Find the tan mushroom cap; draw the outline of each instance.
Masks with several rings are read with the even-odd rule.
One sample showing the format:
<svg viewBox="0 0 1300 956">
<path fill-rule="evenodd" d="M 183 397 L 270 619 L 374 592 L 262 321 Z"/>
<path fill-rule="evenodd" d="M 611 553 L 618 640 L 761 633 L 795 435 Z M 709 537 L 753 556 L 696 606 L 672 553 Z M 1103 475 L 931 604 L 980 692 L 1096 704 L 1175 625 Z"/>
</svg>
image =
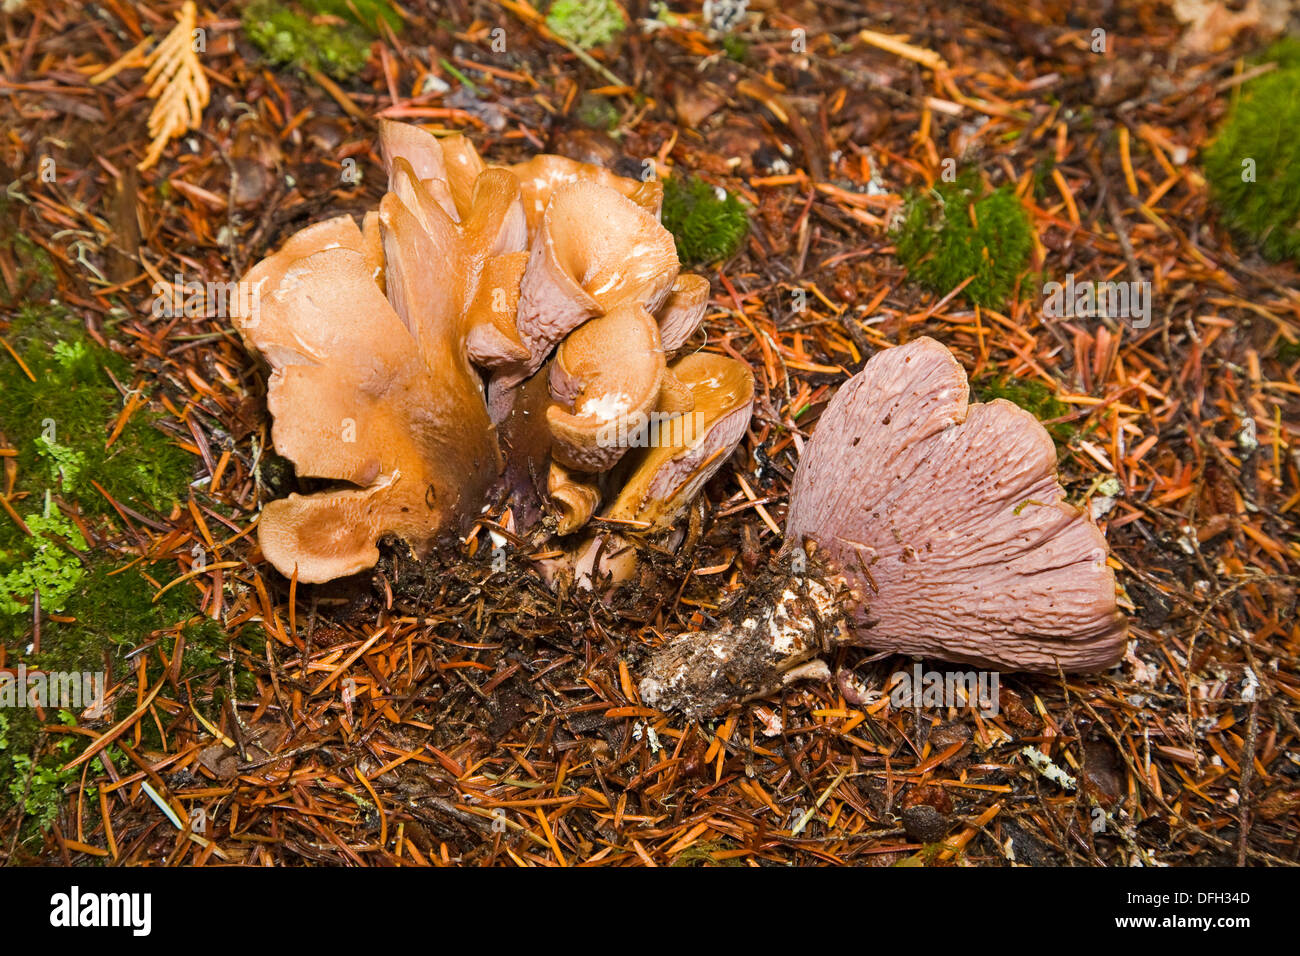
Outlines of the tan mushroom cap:
<svg viewBox="0 0 1300 956">
<path fill-rule="evenodd" d="M 1126 625 L 1116 606 L 1114 574 L 1106 563 L 1106 541 L 1097 527 L 1067 502 L 1056 478 L 1056 452 L 1049 435 L 1031 414 L 1006 401 L 969 405 L 965 372 L 945 347 L 932 339 L 923 338 L 878 354 L 834 395 L 804 452 L 793 482 L 786 536 L 792 545 L 812 538 L 853 584 L 860 604 L 850 614 L 863 642 L 877 648 L 992 667 L 1042 671 L 1099 669 L 1115 663 L 1123 651 Z"/>
<path fill-rule="evenodd" d="M 595 482 L 582 480 L 562 465 L 552 462 L 548 473 L 547 490 L 550 497 L 559 509 L 560 515 L 556 530 L 558 535 L 567 535 L 585 525 L 599 505 L 600 493 Z"/>
<path fill-rule="evenodd" d="M 525 162 L 508 167 L 520 182 L 530 239 L 536 235 L 541 226 L 545 211 L 552 195 L 562 187 L 576 183 L 590 183 L 610 189 L 631 200 L 656 219 L 660 216 L 663 197 L 663 186 L 659 180 L 642 181 L 620 176 L 601 166 L 580 162 L 566 157 L 549 154 L 539 154 Z"/>
<path fill-rule="evenodd" d="M 442 152 L 448 188 L 462 219 L 467 215 L 475 184 L 479 176 L 487 168 L 472 142 L 460 133 L 438 139 Z"/>
<path fill-rule="evenodd" d="M 272 435 L 276 450 L 294 462 L 300 475 L 345 481 L 361 486 L 273 502 L 264 509 L 259 532 L 265 554 L 281 572 L 304 581 L 322 581 L 371 566 L 377 558 L 376 541 L 383 534 L 396 534 L 418 551 L 454 519 L 474 509 L 501 467 L 494 434 L 476 387 L 455 365 L 425 366 L 399 318 L 377 288 L 363 252 L 339 246 L 324 249 L 294 261 L 262 301 L 259 320 L 245 335 L 273 366 L 268 385 L 268 407 L 275 420 Z"/>
<path fill-rule="evenodd" d="M 528 252 L 522 251 L 491 257 L 483 265 L 475 297 L 469 308 L 467 316 L 468 329 L 467 346 L 471 358 L 479 367 L 492 368 L 516 365 L 527 360 L 529 353 L 520 340 L 515 325 L 520 283 L 528 260 Z"/>
<path fill-rule="evenodd" d="M 307 583 L 353 573 L 375 564 L 379 538 L 395 534 L 420 552 L 445 528 L 478 509 L 499 476 L 514 508 L 535 522 L 549 495 L 559 509 L 562 534 L 581 526 L 600 505 L 607 471 L 626 454 L 618 435 L 636 432 L 648 414 L 693 414 L 698 389 L 667 371 L 661 333 L 668 330 L 676 347 L 690 335 L 707 308 L 708 281 L 681 276 L 673 237 L 658 223 L 663 187 L 561 157 L 540 156 L 514 167 L 488 166 L 464 136 L 437 137 L 416 126 L 384 120 L 378 129 L 389 192 L 360 225 L 345 216 L 304 229 L 247 273 L 261 292 L 259 307 L 237 317 L 247 344 L 264 355 L 272 367 L 268 398 L 277 450 L 296 463 L 300 474 L 352 485 L 271 503 L 264 510 L 259 530 L 265 553 L 278 569 Z M 500 423 L 510 452 L 510 470 L 504 471 L 495 423 Z M 492 371 L 485 404 L 483 369 Z"/>
<path fill-rule="evenodd" d="M 550 391 L 556 403 L 547 410 L 547 422 L 554 440 L 552 453 L 555 460 L 572 469 L 590 472 L 607 470 L 627 452 L 627 444 L 619 439 L 645 422 L 659 399 L 665 366 L 656 319 L 635 303 L 627 303 L 600 317 L 588 321 L 565 338 L 557 350 L 550 374 Z"/>
<path fill-rule="evenodd" d="M 419 347 L 421 356 L 431 366 L 448 361 L 448 348 L 457 358 L 502 356 L 502 363 L 526 354 L 512 324 L 500 314 L 518 297 L 517 284 L 527 254 L 517 249 L 524 236 L 517 186 L 504 170 L 488 170 L 478 177 L 464 221 L 455 224 L 433 200 L 423 183 L 414 182 L 404 158 L 394 161 L 393 189 L 382 198 L 379 216 L 384 245 L 387 295 Z M 479 291 L 486 291 L 486 301 L 480 301 Z M 483 290 L 484 278 L 493 285 Z M 467 362 L 462 362 L 466 375 L 470 373 Z"/>
<path fill-rule="evenodd" d="M 529 264 L 522 280 L 517 327 L 531 358 L 512 379 L 520 382 L 542 364 L 553 347 L 581 323 L 625 303 L 633 303 L 653 314 L 665 299 L 679 270 L 674 240 L 653 216 L 614 190 L 593 183 L 580 183 L 560 188 L 550 199 L 538 234 L 533 240 Z"/>
<path fill-rule="evenodd" d="M 260 322 L 262 306 L 278 289 L 285 274 L 296 261 L 315 252 L 333 248 L 345 248 L 362 254 L 369 259 L 374 254 L 373 237 L 366 238 L 351 216 L 344 215 L 306 227 L 290 237 L 279 250 L 257 263 L 247 271 L 241 280 L 241 285 L 252 290 L 252 295 L 232 297 L 232 322 L 249 345 L 254 339 L 247 333 Z M 244 306 L 256 303 L 256 312 L 245 311 Z"/>
<path fill-rule="evenodd" d="M 668 370 L 694 394 L 694 411 L 659 424 L 656 444 L 629 454 L 621 466 L 629 476 L 617 497 L 604 512 L 606 517 L 648 523 L 650 531 L 666 528 L 726 460 L 744 435 L 751 417 L 754 394 L 753 371 L 739 361 L 711 353 L 692 353 L 672 363 Z"/>
<path fill-rule="evenodd" d="M 379 125 L 379 137 L 381 154 L 389 180 L 389 188 L 393 189 L 395 176 L 400 168 L 398 160 L 403 162 L 415 181 L 434 183 L 431 193 L 447 215 L 454 221 L 459 221 L 460 215 L 448 185 L 448 173 L 442 146 L 434 135 L 416 125 L 381 119 Z M 410 197 L 403 197 L 406 202 Z"/>
<path fill-rule="evenodd" d="M 709 281 L 702 276 L 694 274 L 681 274 L 676 279 L 668 296 L 658 312 L 657 317 L 660 325 L 661 339 L 665 352 L 671 354 L 681 347 L 697 329 L 703 319 L 708 306 L 710 289 Z"/>
</svg>

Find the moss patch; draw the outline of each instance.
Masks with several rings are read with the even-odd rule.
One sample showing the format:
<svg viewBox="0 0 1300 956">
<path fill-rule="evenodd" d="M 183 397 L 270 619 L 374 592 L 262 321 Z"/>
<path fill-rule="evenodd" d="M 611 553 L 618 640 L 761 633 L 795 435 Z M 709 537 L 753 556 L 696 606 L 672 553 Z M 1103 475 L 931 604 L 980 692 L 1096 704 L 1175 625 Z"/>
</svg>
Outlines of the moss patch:
<svg viewBox="0 0 1300 956">
<path fill-rule="evenodd" d="M 124 403 L 110 376 L 129 386 L 134 372 L 122 357 L 91 340 L 77 318 L 54 305 L 24 308 L 1 332 L 31 375 L 6 351 L 0 352 L 0 429 L 4 446 L 16 449 L 18 470 L 12 504 L 31 534 L 25 533 L 6 515 L 0 514 L 0 636 L 8 668 L 23 664 L 30 670 L 99 673 L 110 667 L 117 680 L 134 672 L 126 653 L 157 633 L 184 626 L 196 615 L 191 589 L 176 587 L 154 602 L 155 587 L 136 566 L 118 572 L 122 562 L 93 551 L 73 516 L 79 514 L 94 531 L 113 521 L 116 513 L 91 482 L 97 482 L 117 501 L 137 511 L 168 511 L 188 494 L 194 460 L 154 426 L 158 416 L 145 406 L 136 410 L 109 449 L 104 447 Z M 57 813 L 65 786 L 80 779 L 80 770 L 62 773 L 76 739 L 46 734 L 34 708 L 5 708 L 0 745 L 0 820 L 22 803 L 24 837 L 38 837 Z M 205 628 L 193 650 L 225 648 L 225 635 Z M 28 651 L 33 642 L 33 597 L 39 591 L 42 611 L 39 650 Z M 118 699 L 129 711 L 135 696 L 127 692 Z M 154 681 L 161 676 L 161 662 L 151 662 Z M 53 721 L 57 711 L 46 710 L 44 720 Z M 185 664 L 194 656 L 187 646 Z"/>
<path fill-rule="evenodd" d="M 748 54 L 749 43 L 740 37 L 733 34 L 725 37 L 722 42 L 723 50 L 728 58 L 739 63 L 744 63 Z"/>
<path fill-rule="evenodd" d="M 952 183 L 938 183 L 933 189 L 910 196 L 893 235 L 898 255 L 914 280 L 937 294 L 946 294 L 970 276 L 974 276 L 963 292 L 968 301 L 978 305 L 999 308 L 1007 301 L 1027 263 L 1032 244 L 1030 220 L 1015 194 L 1006 186 L 984 195 L 978 175 L 968 172 Z"/>
<path fill-rule="evenodd" d="M 1261 253 L 1271 260 L 1300 258 L 1300 140 L 1294 134 L 1300 123 L 1300 40 L 1286 39 L 1269 50 L 1262 60 L 1278 62 L 1278 69 L 1242 85 L 1240 96 L 1204 157 L 1205 172 L 1225 224 L 1237 234 L 1258 245 Z"/>
<path fill-rule="evenodd" d="M 1300 342 L 1291 342 L 1284 339 L 1279 339 L 1276 348 L 1276 356 L 1279 361 L 1290 364 L 1300 359 Z"/>
<path fill-rule="evenodd" d="M 0 615 L 24 615 L 35 593 L 39 593 L 43 608 L 48 612 L 60 612 L 85 575 L 77 552 L 84 552 L 88 546 L 76 526 L 54 508 L 43 514 L 29 514 L 24 521 L 32 535 L 22 537 L 16 547 L 0 552 Z"/>
<path fill-rule="evenodd" d="M 745 206 L 731 193 L 717 189 L 705 182 L 687 177 L 665 180 L 662 223 L 675 237 L 679 257 L 684 264 L 699 264 L 724 260 L 735 254 L 748 231 L 749 223 Z"/>
<path fill-rule="evenodd" d="M 312 14 L 333 16 L 362 27 L 373 34 L 381 34 L 385 25 L 395 33 L 400 32 L 403 24 L 402 18 L 393 6 L 386 0 L 301 0 L 301 6 Z"/>
<path fill-rule="evenodd" d="M 118 501 L 137 510 L 163 511 L 186 494 L 194 459 L 169 441 L 154 425 L 158 416 L 145 408 L 135 411 L 111 448 L 104 447 L 124 402 L 109 375 L 129 386 L 133 373 L 123 358 L 93 341 L 75 319 L 57 307 L 24 309 L 10 327 L 5 337 L 33 375 L 29 377 L 7 352 L 0 354 L 0 391 L 5 399 L 0 408 L 0 432 L 18 453 L 19 492 L 27 492 L 28 512 L 43 513 L 44 491 L 78 499 L 85 514 L 113 515 L 111 505 L 93 488 L 92 479 Z M 6 546 L 5 532 L 0 532 L 0 549 Z M 12 532 L 12 521 L 0 522 Z"/>
<path fill-rule="evenodd" d="M 605 131 L 614 130 L 620 118 L 620 111 L 605 97 L 584 93 L 580 98 L 574 113 L 577 120 L 585 126 L 594 129 Z"/>
<path fill-rule="evenodd" d="M 23 834 L 30 838 L 40 834 L 51 826 L 63 802 L 65 791 L 77 782 L 82 772 L 81 768 L 61 769 L 73 756 L 74 739 L 70 737 L 61 738 L 42 753 L 34 752 L 31 721 L 23 718 L 31 711 L 13 711 L 8 715 L 0 711 L 0 805 L 22 806 L 24 817 Z M 103 762 L 97 757 L 91 761 L 90 774 L 96 776 L 104 774 Z M 65 711 L 59 711 L 58 718 L 61 723 L 75 724 L 75 716 Z M 93 799 L 97 794 L 97 787 L 87 786 L 87 798 Z"/>
<path fill-rule="evenodd" d="M 1050 388 L 1037 380 L 1020 378 L 1004 375 L 984 376 L 971 383 L 971 390 L 977 401 L 988 402 L 1000 398 L 1011 402 L 1034 415 L 1041 422 L 1050 422 L 1070 414 L 1071 407 L 1058 399 Z M 1078 429 L 1072 422 L 1055 422 L 1045 426 L 1057 445 L 1067 444 L 1078 433 Z"/>
<path fill-rule="evenodd" d="M 548 13 L 546 22 L 549 30 L 580 48 L 587 49 L 607 44 L 623 31 L 624 25 L 622 11 L 614 0 L 555 0 Z"/>
<path fill-rule="evenodd" d="M 24 664 L 29 671 L 98 673 L 110 671 L 117 682 L 135 673 L 136 662 L 127 654 L 154 639 L 158 645 L 145 652 L 147 684 L 163 679 L 164 659 L 170 660 L 179 638 L 185 639 L 180 672 L 185 680 L 199 681 L 224 665 L 232 652 L 229 636 L 219 624 L 197 614 L 192 590 L 183 585 L 172 588 L 155 601 L 155 588 L 139 569 L 90 556 L 82 566 L 74 555 L 65 552 L 59 560 L 79 563 L 74 585 L 60 600 L 59 620 L 42 617 L 40 653 L 30 653 L 30 607 L 17 614 L 0 613 L 0 638 L 5 643 L 8 667 Z M 80 769 L 64 773 L 60 768 L 76 753 L 78 739 L 45 732 L 34 708 L 0 709 L 6 724 L 0 727 L 0 819 L 21 805 L 24 839 L 37 839 L 58 811 L 66 788 L 80 781 Z M 129 686 L 117 696 L 113 713 L 104 721 L 125 718 L 137 701 Z M 236 690 L 244 696 L 253 693 L 253 675 L 242 668 L 237 671 Z M 155 725 L 145 721 L 143 745 L 147 748 L 161 745 Z M 59 721 L 75 725 L 76 716 L 64 711 Z M 97 765 L 91 768 L 91 776 L 104 772 Z M 47 709 L 47 722 L 55 716 Z"/>
<path fill-rule="evenodd" d="M 277 65 L 316 69 L 338 80 L 345 80 L 359 72 L 369 59 L 371 42 L 381 33 L 384 25 L 398 33 L 403 22 L 392 5 L 382 0 L 302 0 L 298 3 L 282 3 L 277 0 L 254 0 L 245 8 L 242 18 L 244 32 L 269 60 Z"/>
</svg>

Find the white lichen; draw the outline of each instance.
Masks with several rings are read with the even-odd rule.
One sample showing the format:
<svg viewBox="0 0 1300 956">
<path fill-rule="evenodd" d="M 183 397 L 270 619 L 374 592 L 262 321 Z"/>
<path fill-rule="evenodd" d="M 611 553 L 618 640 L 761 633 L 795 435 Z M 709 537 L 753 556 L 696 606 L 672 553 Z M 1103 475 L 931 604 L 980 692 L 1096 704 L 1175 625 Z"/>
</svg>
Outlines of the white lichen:
<svg viewBox="0 0 1300 956">
<path fill-rule="evenodd" d="M 1036 747 L 1028 745 L 1021 749 L 1021 754 L 1027 757 L 1030 763 L 1041 775 L 1068 790 L 1074 790 L 1077 786 L 1077 780 L 1053 762 L 1049 757 Z"/>
</svg>

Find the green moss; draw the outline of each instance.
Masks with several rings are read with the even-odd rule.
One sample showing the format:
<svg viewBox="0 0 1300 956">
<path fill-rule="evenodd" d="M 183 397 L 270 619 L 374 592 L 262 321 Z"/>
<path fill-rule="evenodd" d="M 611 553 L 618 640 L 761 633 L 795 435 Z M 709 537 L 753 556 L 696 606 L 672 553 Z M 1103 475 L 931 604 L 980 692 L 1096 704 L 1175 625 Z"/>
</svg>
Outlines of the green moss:
<svg viewBox="0 0 1300 956">
<path fill-rule="evenodd" d="M 1287 70 L 1300 69 L 1300 38 L 1293 36 L 1287 36 L 1277 41 L 1261 54 L 1251 58 L 1251 65 L 1255 66 L 1271 62 L 1276 63 L 1279 70 Z"/>
<path fill-rule="evenodd" d="M 749 43 L 742 38 L 733 34 L 725 37 L 722 42 L 723 49 L 727 57 L 732 60 L 739 63 L 743 63 L 747 56 L 749 48 Z"/>
<path fill-rule="evenodd" d="M 1278 360 L 1288 365 L 1295 362 L 1300 359 L 1300 341 L 1296 342 L 1291 342 L 1284 339 L 1279 339 L 1276 348 L 1276 356 Z"/>
<path fill-rule="evenodd" d="M 92 479 L 117 501 L 137 511 L 166 511 L 187 495 L 194 460 L 156 428 L 157 415 L 144 406 L 136 410 L 109 449 L 103 448 L 124 404 L 113 380 L 129 386 L 136 375 L 125 359 L 91 339 L 78 319 L 59 306 L 26 307 L 0 331 L 33 375 L 29 377 L 7 351 L 0 351 L 0 428 L 4 446 L 17 449 L 18 481 L 12 502 L 31 534 L 0 513 L 0 636 L 8 666 L 55 672 L 100 672 L 110 668 L 116 679 L 131 681 L 135 664 L 128 653 L 155 638 L 167 652 L 181 629 L 187 638 L 181 673 L 188 677 L 213 669 L 230 650 L 221 627 L 196 614 L 193 585 L 177 585 L 155 601 L 157 586 L 145 574 L 164 581 L 174 576 L 175 566 L 124 566 L 118 558 L 92 551 L 78 525 L 67 516 L 79 512 L 96 531 L 115 520 L 116 512 L 91 483 Z M 58 812 L 69 786 L 77 785 L 82 772 L 60 769 L 81 745 L 79 738 L 45 732 L 34 708 L 4 710 L 0 738 L 0 819 L 13 820 L 13 807 L 22 803 L 22 839 L 38 841 Z M 42 611 L 39 651 L 35 651 L 32 598 L 39 589 Z M 156 649 L 147 652 L 149 682 L 161 680 L 162 666 Z M 134 693 L 119 694 L 117 718 L 134 707 Z M 92 776 L 104 772 L 93 764 Z"/>
<path fill-rule="evenodd" d="M 125 570 L 109 561 L 96 559 L 90 561 L 79 581 L 65 600 L 62 616 L 75 619 L 70 621 L 44 621 L 42 625 L 42 652 L 39 665 L 54 670 L 75 670 L 101 663 L 105 649 L 134 646 L 158 632 L 194 616 L 193 591 L 181 586 L 174 587 L 155 602 L 155 589 L 136 567 Z M 24 616 L 20 627 L 25 631 L 29 623 Z M 164 574 L 176 573 L 173 565 Z"/>
<path fill-rule="evenodd" d="M 39 591 L 42 606 L 46 611 L 56 613 L 62 610 L 84 575 L 80 560 L 72 549 L 84 552 L 88 546 L 75 525 L 55 510 L 50 508 L 50 514 L 30 514 L 25 521 L 32 535 L 23 537 L 20 546 L 0 554 L 0 614 L 16 615 L 25 613 L 34 594 Z"/>
<path fill-rule="evenodd" d="M 1300 258 L 1300 140 L 1293 134 L 1300 123 L 1300 41 L 1288 39 L 1273 47 L 1262 59 L 1276 61 L 1279 69 L 1243 84 L 1239 98 L 1203 159 L 1207 179 L 1225 224 L 1237 234 L 1258 245 L 1262 254 L 1272 260 Z"/>
<path fill-rule="evenodd" d="M 400 17 L 395 24 L 388 18 L 397 16 L 386 4 L 368 2 L 360 14 L 353 14 L 350 8 L 357 0 L 307 0 L 301 5 L 290 5 L 271 0 L 254 0 L 244 10 L 242 21 L 245 34 L 273 64 L 301 69 L 312 68 L 339 80 L 346 80 L 361 70 L 369 59 L 370 48 L 379 20 L 387 21 L 396 29 L 400 24 Z"/>
<path fill-rule="evenodd" d="M 1032 245 L 1030 221 L 1020 201 L 1007 186 L 984 195 L 978 175 L 969 171 L 952 183 L 938 183 L 933 189 L 910 196 L 893 235 L 898 255 L 914 280 L 937 294 L 946 294 L 967 278 L 974 277 L 962 293 L 973 304 L 997 308 L 1005 304 L 1027 262 Z"/>
<path fill-rule="evenodd" d="M 5 642 L 9 667 L 22 663 L 31 671 L 98 673 L 110 666 L 117 680 L 134 673 L 135 663 L 127 654 L 157 636 L 169 659 L 179 630 L 186 638 L 181 670 L 185 679 L 200 677 L 221 665 L 230 652 L 229 638 L 219 624 L 197 615 L 192 590 L 181 584 L 154 600 L 155 589 L 137 567 L 126 567 L 93 557 L 76 571 L 74 585 L 63 592 L 59 601 L 62 620 L 42 619 L 40 654 L 27 652 L 31 636 L 31 608 L 23 607 L 17 615 L 0 612 L 0 636 Z M 21 802 L 25 815 L 24 838 L 37 838 L 57 813 L 69 787 L 78 784 L 82 770 L 63 772 L 60 768 L 75 754 L 76 739 L 46 732 L 30 707 L 8 710 L 8 727 L 0 727 L 8 741 L 0 740 L 0 818 Z M 135 707 L 135 693 L 120 693 L 111 719 L 122 719 Z M 163 678 L 157 650 L 147 652 L 147 683 Z M 237 682 L 239 693 L 252 693 L 252 674 L 240 669 Z M 146 720 L 144 745 L 153 748 L 161 743 L 154 725 Z M 97 763 L 91 767 L 91 777 L 104 773 Z M 30 773 L 31 781 L 25 802 L 22 796 Z M 63 722 L 74 722 L 72 714 L 63 714 Z M 53 611 L 43 593 L 43 608 Z"/>
<path fill-rule="evenodd" d="M 136 410 L 110 449 L 104 447 L 124 402 L 108 374 L 129 385 L 133 372 L 119 355 L 95 343 L 75 320 L 57 307 L 25 309 L 11 325 L 5 336 L 35 378 L 30 378 L 7 352 L 0 353 L 0 431 L 18 452 L 19 491 L 41 504 L 25 509 L 41 515 L 45 490 L 78 500 L 85 514 L 112 515 L 112 507 L 91 483 L 92 479 L 117 501 L 137 510 L 165 510 L 186 495 L 194 461 L 153 425 L 158 416 L 147 409 Z M 5 520 L 0 522 L 12 535 L 12 522 Z M 6 532 L 0 532 L 0 549 L 6 545 Z"/>
<path fill-rule="evenodd" d="M 0 191 L 0 253 L 7 248 L 11 259 L 17 266 L 17 295 L 28 301 L 46 301 L 55 293 L 57 286 L 57 272 L 51 257 L 41 246 L 18 230 L 9 203 Z M 0 282 L 0 305 L 16 307 L 18 303 L 6 282 Z"/>
<path fill-rule="evenodd" d="M 574 114 L 580 123 L 590 128 L 605 131 L 613 129 L 619 121 L 620 111 L 605 97 L 584 93 L 579 100 Z"/>
<path fill-rule="evenodd" d="M 403 22 L 399 12 L 386 0 L 301 0 L 301 5 L 308 11 L 315 14 L 325 14 L 349 21 L 364 28 L 372 34 L 378 35 L 382 33 L 381 24 L 385 24 L 395 33 L 400 32 Z"/>
<path fill-rule="evenodd" d="M 606 44 L 615 38 L 624 28 L 624 20 L 621 9 L 613 0 L 555 0 L 547 14 L 547 26 L 554 33 L 580 48 L 588 49 Z"/>
<path fill-rule="evenodd" d="M 684 264 L 699 264 L 725 260 L 736 253 L 749 230 L 748 216 L 744 205 L 732 194 L 715 188 L 704 181 L 687 177 L 669 179 L 664 182 L 663 224 L 675 237 L 679 257 Z"/>
<path fill-rule="evenodd" d="M 21 806 L 24 817 L 23 835 L 32 838 L 49 829 L 57 815 L 67 789 L 77 783 L 82 772 L 79 768 L 61 769 L 72 758 L 73 738 L 61 738 L 44 754 L 36 752 L 34 745 L 40 736 L 40 729 L 33 727 L 34 713 L 29 710 L 17 710 L 11 718 L 0 712 L 0 782 L 5 783 L 0 793 L 0 806 L 7 804 Z M 95 757 L 91 762 L 90 775 L 101 776 L 104 770 L 101 760 Z M 60 723 L 75 724 L 75 716 L 65 711 L 59 711 Z M 87 797 L 95 798 L 97 787 L 87 786 Z"/>
<path fill-rule="evenodd" d="M 1017 378 L 1005 375 L 986 376 L 971 383 L 972 392 L 978 401 L 987 402 L 1000 398 L 1010 401 L 1032 414 L 1041 422 L 1050 422 L 1070 414 L 1071 407 L 1058 399 L 1050 388 L 1037 380 Z M 1055 422 L 1046 426 L 1049 433 L 1058 444 L 1067 444 L 1078 431 L 1076 426 L 1068 422 Z"/>
</svg>

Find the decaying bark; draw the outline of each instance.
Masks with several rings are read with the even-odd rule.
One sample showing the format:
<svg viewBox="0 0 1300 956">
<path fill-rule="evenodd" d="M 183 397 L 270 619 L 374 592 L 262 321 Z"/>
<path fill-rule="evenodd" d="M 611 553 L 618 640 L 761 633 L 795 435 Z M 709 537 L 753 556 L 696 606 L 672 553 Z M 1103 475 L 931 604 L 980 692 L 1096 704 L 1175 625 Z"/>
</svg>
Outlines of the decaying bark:
<svg viewBox="0 0 1300 956">
<path fill-rule="evenodd" d="M 851 633 L 844 628 L 843 586 L 823 569 L 809 565 L 801 574 L 791 570 L 789 561 L 783 559 L 777 569 L 765 573 L 735 604 L 727 622 L 712 630 L 682 634 L 653 651 L 638 690 L 648 706 L 680 712 L 689 717 L 702 718 L 729 704 L 771 694 L 785 684 L 804 677 L 829 679 L 829 669 L 816 657 L 837 644 L 852 642 Z"/>
</svg>

